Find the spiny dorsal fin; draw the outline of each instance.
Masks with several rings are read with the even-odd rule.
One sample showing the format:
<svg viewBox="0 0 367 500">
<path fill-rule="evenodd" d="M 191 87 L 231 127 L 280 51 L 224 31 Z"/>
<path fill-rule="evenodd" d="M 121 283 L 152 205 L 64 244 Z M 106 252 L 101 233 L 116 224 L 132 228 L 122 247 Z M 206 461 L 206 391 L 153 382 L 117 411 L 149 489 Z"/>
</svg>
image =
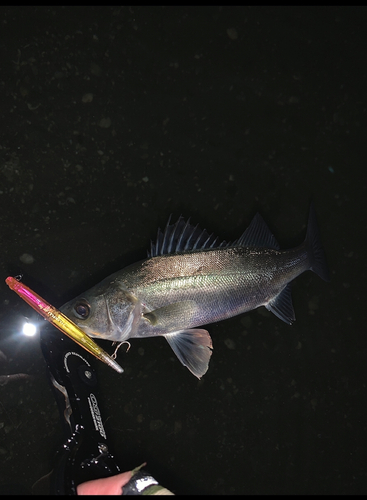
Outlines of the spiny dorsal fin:
<svg viewBox="0 0 367 500">
<path fill-rule="evenodd" d="M 151 242 L 151 248 L 148 252 L 148 257 L 152 257 L 169 254 L 193 250 L 198 250 L 223 247 L 229 245 L 224 241 L 218 244 L 218 238 L 204 230 L 200 229 L 198 225 L 194 226 L 189 223 L 190 219 L 189 218 L 186 222 L 182 216 L 180 216 L 177 222 L 170 225 L 171 215 L 163 232 L 162 232 L 160 228 L 158 229 L 156 242 Z"/>
</svg>

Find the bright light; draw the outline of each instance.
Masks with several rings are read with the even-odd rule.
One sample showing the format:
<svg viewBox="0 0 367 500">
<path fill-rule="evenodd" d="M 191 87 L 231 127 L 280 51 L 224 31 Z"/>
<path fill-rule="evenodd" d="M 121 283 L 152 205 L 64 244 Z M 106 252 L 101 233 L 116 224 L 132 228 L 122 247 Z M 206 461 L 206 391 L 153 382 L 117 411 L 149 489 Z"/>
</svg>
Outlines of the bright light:
<svg viewBox="0 0 367 500">
<path fill-rule="evenodd" d="M 31 337 L 37 334 L 37 327 L 32 323 L 26 322 L 28 323 L 24 323 L 22 330 L 22 333 L 27 336 Z"/>
</svg>

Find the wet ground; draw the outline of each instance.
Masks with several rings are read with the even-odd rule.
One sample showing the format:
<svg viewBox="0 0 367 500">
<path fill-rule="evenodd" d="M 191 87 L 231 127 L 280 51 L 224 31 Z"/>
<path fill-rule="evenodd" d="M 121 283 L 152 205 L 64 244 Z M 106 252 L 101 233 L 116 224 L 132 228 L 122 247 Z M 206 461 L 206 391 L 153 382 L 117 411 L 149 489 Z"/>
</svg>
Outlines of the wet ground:
<svg viewBox="0 0 367 500">
<path fill-rule="evenodd" d="M 22 338 L 18 332 L 25 316 L 34 317 L 31 310 L 3 282 L 8 275 L 22 274 L 25 282 L 57 307 L 119 268 L 145 257 L 150 241 L 171 213 L 188 217 L 227 240 L 236 239 L 259 210 L 283 248 L 299 244 L 304 238 L 310 199 L 314 200 L 332 279 L 328 284 L 309 272 L 294 281 L 293 298 L 297 321 L 290 327 L 262 309 L 208 327 L 215 344 L 209 370 L 200 382 L 179 363 L 164 339 L 135 340 L 128 354 L 119 359 L 126 372 L 121 376 L 97 362 L 106 428 L 122 467 L 131 468 L 146 460 L 160 482 L 177 493 L 246 493 L 307 494 L 366 493 L 366 366 L 367 344 L 364 320 L 366 270 L 364 262 L 366 198 L 365 149 L 366 125 L 366 10 L 358 8 L 133 8 L 36 8 L 0 8 L 0 107 L 2 126 L 0 149 L 0 232 L 1 236 L 0 335 L 0 375 L 26 373 L 32 378 L 10 381 L 0 387 L 0 481 L 4 491 L 31 492 L 32 484 L 51 470 L 55 452 L 62 439 L 60 417 L 46 378 L 46 368 L 37 339 Z"/>
</svg>

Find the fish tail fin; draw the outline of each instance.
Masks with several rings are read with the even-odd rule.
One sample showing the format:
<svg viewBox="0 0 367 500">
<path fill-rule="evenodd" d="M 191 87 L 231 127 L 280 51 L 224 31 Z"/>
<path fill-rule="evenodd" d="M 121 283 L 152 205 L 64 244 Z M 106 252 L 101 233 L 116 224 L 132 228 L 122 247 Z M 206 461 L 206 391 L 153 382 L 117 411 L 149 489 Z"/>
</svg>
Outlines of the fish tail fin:
<svg viewBox="0 0 367 500">
<path fill-rule="evenodd" d="M 309 269 L 313 271 L 325 281 L 330 281 L 330 278 L 324 250 L 321 244 L 320 236 L 318 227 L 317 222 L 316 215 L 313 203 L 311 203 L 308 222 L 307 233 L 305 241 L 306 248 L 307 248 L 310 266 Z"/>
</svg>

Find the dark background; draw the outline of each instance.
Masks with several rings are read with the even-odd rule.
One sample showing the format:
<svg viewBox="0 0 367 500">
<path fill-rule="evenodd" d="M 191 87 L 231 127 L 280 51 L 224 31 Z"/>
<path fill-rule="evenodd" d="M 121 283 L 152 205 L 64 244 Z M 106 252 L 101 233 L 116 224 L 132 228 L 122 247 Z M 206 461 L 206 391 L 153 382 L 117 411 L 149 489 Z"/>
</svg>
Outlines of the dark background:
<svg viewBox="0 0 367 500">
<path fill-rule="evenodd" d="M 299 244 L 304 238 L 310 199 L 314 200 L 332 279 L 328 284 L 309 272 L 296 279 L 292 292 L 297 321 L 290 327 L 263 309 L 210 326 L 214 349 L 208 373 L 199 382 L 179 363 L 164 339 L 134 340 L 129 353 L 118 358 L 126 373 L 119 375 L 97 361 L 106 429 L 124 470 L 146 461 L 160 482 L 177 493 L 325 493 L 366 493 L 366 333 L 365 329 L 366 167 L 366 8 L 265 7 L 130 7 L 65 8 L 5 7 L 0 8 L 0 228 L 1 242 L 0 265 L 0 374 L 26 373 L 33 377 L 0 385 L 0 484 L 30 493 L 33 483 L 51 470 L 55 452 L 62 439 L 60 417 L 46 378 L 46 369 L 37 338 L 26 339 L 17 334 L 24 316 L 34 317 L 32 310 L 3 283 L 7 276 L 21 273 L 25 282 L 57 307 L 121 267 L 143 258 L 159 226 L 164 226 L 170 213 L 187 217 L 228 240 L 238 238 L 258 210 L 284 249 Z M 33 257 L 33 263 L 24 263 L 23 253 Z"/>
</svg>

